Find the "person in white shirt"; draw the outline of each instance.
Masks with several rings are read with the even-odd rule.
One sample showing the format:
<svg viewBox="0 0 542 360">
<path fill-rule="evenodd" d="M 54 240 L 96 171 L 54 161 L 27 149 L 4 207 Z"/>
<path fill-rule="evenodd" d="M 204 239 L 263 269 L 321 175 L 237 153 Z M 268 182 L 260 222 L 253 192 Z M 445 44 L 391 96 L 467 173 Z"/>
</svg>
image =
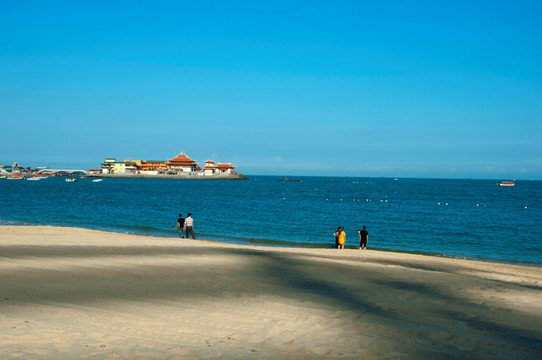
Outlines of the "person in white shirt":
<svg viewBox="0 0 542 360">
<path fill-rule="evenodd" d="M 190 233 L 192 237 L 194 239 L 196 239 L 193 229 L 193 219 L 191 215 L 191 213 L 188 213 L 187 217 L 185 220 L 184 225 L 185 235 L 188 240 Z"/>
</svg>

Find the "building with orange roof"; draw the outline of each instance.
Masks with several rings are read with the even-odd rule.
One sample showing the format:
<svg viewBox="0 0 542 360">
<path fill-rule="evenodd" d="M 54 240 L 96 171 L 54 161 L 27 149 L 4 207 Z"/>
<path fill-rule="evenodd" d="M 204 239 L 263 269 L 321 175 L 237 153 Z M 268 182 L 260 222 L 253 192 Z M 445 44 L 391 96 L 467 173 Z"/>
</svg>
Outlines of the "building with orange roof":
<svg viewBox="0 0 542 360">
<path fill-rule="evenodd" d="M 154 171 L 163 172 L 168 170 L 167 162 L 163 160 L 129 160 L 136 163 L 137 167 L 136 171 L 145 171 L 143 172 Z"/>
<path fill-rule="evenodd" d="M 225 174 L 237 174 L 235 170 L 235 166 L 234 166 L 230 163 L 217 163 L 215 166 L 215 162 L 211 160 L 207 160 L 203 171 L 206 176 L 218 174 L 218 175 Z"/>
<path fill-rule="evenodd" d="M 191 172 L 201 170 L 197 162 L 193 160 L 183 152 L 182 152 L 173 158 L 166 161 L 169 170 L 187 172 Z"/>
<path fill-rule="evenodd" d="M 216 168 L 214 161 L 210 160 L 210 159 L 206 161 L 203 171 L 204 173 L 204 175 L 209 176 L 214 174 L 216 169 Z"/>
<path fill-rule="evenodd" d="M 235 167 L 230 163 L 218 163 L 216 166 L 216 170 L 214 171 L 220 174 L 236 174 Z"/>
</svg>

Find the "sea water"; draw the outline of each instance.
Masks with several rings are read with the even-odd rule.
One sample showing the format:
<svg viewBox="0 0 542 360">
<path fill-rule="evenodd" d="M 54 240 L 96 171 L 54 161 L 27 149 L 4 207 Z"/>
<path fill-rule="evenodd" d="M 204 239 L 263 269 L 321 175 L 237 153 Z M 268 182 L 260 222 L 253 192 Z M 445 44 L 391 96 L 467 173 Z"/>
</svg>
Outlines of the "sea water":
<svg viewBox="0 0 542 360">
<path fill-rule="evenodd" d="M 34 181 L 16 181 L 0 180 L 0 224 L 25 224 L 69 226 L 126 233 L 167 237 L 179 237 L 174 228 L 178 214 L 193 213 L 195 231 L 197 238 L 221 241 L 286 246 L 332 247 L 334 243 L 333 233 L 339 225 L 344 227 L 347 235 L 347 247 L 359 246 L 357 232 L 364 224 L 370 234 L 368 248 L 410 252 L 530 265 L 542 266 L 542 241 L 539 226 L 542 222 L 542 181 L 517 181 L 516 187 L 500 187 L 495 180 L 406 179 L 378 178 L 302 177 L 287 180 L 282 177 L 250 176 L 246 181 L 150 179 L 105 179 L 101 182 L 93 182 L 88 178 L 71 183 L 57 177 Z"/>
</svg>

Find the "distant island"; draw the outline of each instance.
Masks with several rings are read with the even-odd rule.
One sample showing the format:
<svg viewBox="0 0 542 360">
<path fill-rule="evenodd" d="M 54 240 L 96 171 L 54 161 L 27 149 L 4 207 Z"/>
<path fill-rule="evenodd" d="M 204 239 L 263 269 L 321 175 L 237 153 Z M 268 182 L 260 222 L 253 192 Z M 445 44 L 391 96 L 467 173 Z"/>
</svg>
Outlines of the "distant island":
<svg viewBox="0 0 542 360">
<path fill-rule="evenodd" d="M 32 176 L 43 177 L 50 176 L 81 177 L 83 176 L 105 178 L 158 178 L 181 179 L 211 179 L 234 180 L 246 179 L 243 175 L 237 172 L 231 162 L 229 163 L 222 163 L 211 160 L 207 160 L 202 169 L 198 163 L 183 152 L 168 160 L 135 160 L 131 159 L 122 161 L 118 161 L 114 158 L 106 158 L 99 169 L 80 170 L 66 169 L 49 169 L 51 168 L 26 169 L 19 167 L 16 162 L 8 170 L 0 165 L 0 172 L 11 178 L 23 178 L 26 176 Z"/>
</svg>

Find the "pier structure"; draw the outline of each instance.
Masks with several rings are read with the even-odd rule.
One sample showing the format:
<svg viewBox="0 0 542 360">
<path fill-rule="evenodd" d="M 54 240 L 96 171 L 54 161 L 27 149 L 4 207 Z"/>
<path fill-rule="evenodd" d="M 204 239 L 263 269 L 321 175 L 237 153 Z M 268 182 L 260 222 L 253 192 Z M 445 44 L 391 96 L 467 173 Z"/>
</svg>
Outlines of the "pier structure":
<svg viewBox="0 0 542 360">
<path fill-rule="evenodd" d="M 53 169 L 45 168 L 47 169 L 42 169 L 36 172 L 36 174 L 40 175 L 57 176 L 63 176 L 74 177 L 83 176 L 87 176 L 90 174 L 86 171 L 81 169 Z"/>
</svg>

